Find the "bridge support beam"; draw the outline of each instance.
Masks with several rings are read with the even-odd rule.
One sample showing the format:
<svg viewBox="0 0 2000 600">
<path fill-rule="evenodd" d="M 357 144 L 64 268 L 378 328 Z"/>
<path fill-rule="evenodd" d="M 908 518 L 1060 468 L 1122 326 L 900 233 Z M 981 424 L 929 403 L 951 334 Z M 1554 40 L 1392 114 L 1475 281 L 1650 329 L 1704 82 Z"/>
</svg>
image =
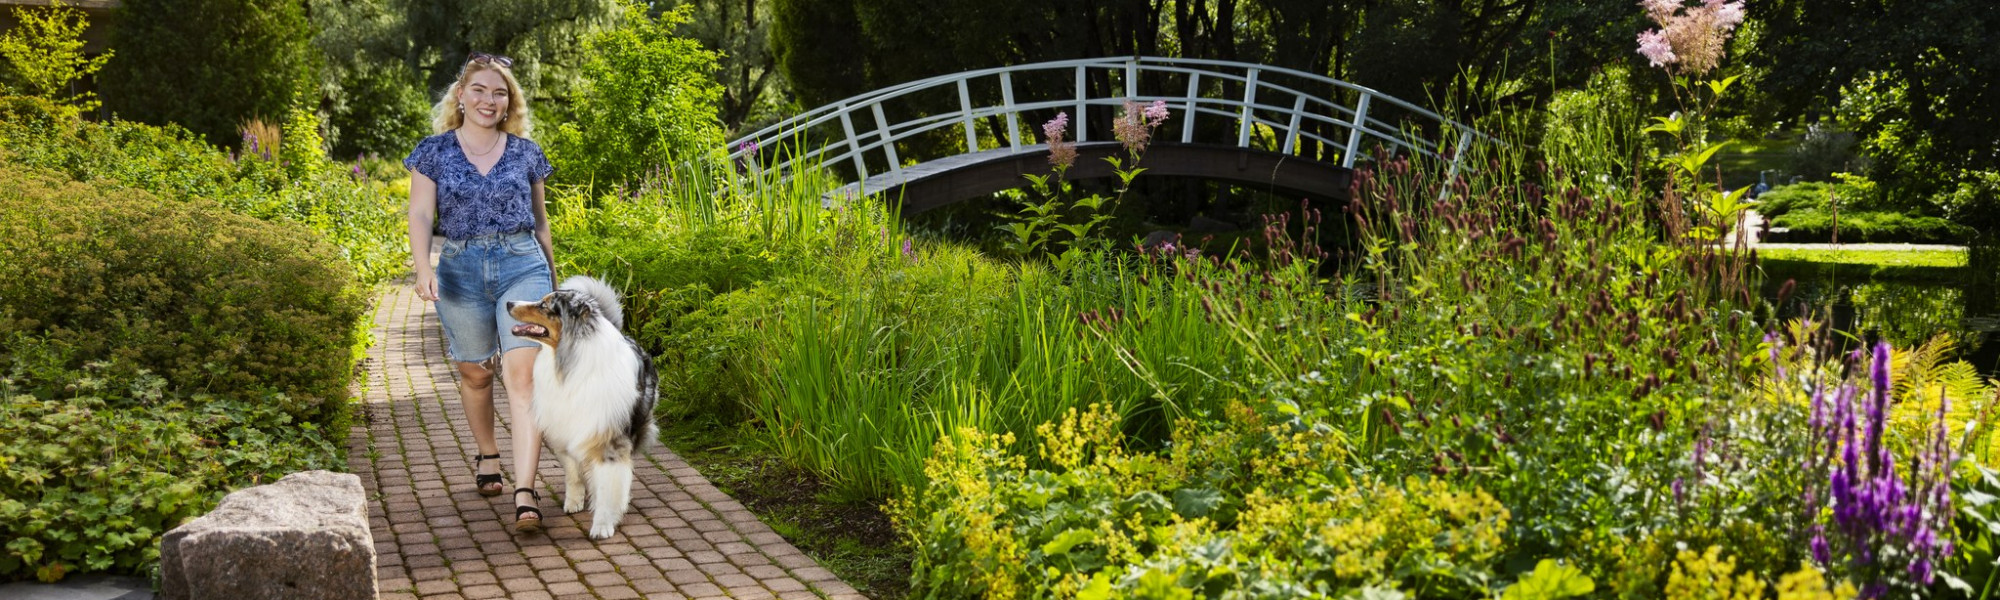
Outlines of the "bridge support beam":
<svg viewBox="0 0 2000 600">
<path fill-rule="evenodd" d="M 1144 157 L 1145 176 L 1180 176 L 1227 182 L 1245 188 L 1320 200 L 1346 201 L 1352 180 L 1352 171 L 1327 162 L 1302 159 L 1272 152 L 1220 146 L 1155 143 Z M 1024 175 L 1050 173 L 1046 146 L 1037 145 L 1018 153 L 1003 149 L 941 159 L 905 168 L 899 173 L 882 173 L 841 191 L 846 194 L 880 194 L 885 201 L 900 202 L 904 215 L 916 214 L 959 202 L 1029 185 Z M 1124 152 L 1116 141 L 1078 144 L 1079 158 L 1068 174 L 1071 179 L 1111 178 L 1115 175 L 1103 158 Z"/>
</svg>

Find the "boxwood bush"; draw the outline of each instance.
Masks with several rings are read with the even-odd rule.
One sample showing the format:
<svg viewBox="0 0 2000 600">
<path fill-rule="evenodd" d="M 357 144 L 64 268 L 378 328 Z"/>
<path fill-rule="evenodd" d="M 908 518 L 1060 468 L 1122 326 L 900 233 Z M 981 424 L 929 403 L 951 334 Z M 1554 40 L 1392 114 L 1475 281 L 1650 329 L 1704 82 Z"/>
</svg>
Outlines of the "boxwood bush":
<svg viewBox="0 0 2000 600">
<path fill-rule="evenodd" d="M 304 227 L 245 217 L 203 200 L 169 201 L 144 191 L 102 183 L 80 183 L 44 170 L 0 163 L 0 335 L 35 335 L 72 350 L 74 361 L 107 361 L 132 375 L 141 369 L 159 374 L 186 392 L 240 400 L 271 400 L 292 417 L 324 424 L 344 424 L 348 384 L 365 300 L 339 250 Z M 41 398 L 61 390 L 31 389 Z M 0 360 L 13 352 L 0 347 Z"/>
</svg>

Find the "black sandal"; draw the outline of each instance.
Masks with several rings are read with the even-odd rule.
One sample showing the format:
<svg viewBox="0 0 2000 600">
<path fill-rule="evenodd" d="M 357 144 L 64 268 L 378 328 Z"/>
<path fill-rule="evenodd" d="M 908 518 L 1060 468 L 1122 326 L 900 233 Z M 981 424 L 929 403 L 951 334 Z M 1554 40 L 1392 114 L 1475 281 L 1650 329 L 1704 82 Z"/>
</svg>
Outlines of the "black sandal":
<svg viewBox="0 0 2000 600">
<path fill-rule="evenodd" d="M 514 526 L 515 531 L 519 533 L 530 533 L 542 531 L 542 514 L 536 506 L 525 506 L 517 505 L 516 512 L 516 522 Z M 514 490 L 516 496 L 522 492 L 530 493 L 537 503 L 540 495 L 533 488 L 521 487 Z M 534 518 L 528 519 L 523 517 L 532 513 Z"/>
<path fill-rule="evenodd" d="M 499 453 L 488 455 L 475 455 L 473 468 L 475 472 L 475 483 L 479 494 L 483 496 L 498 496 L 502 489 L 487 487 L 504 482 L 502 473 L 486 474 L 478 473 L 479 467 L 483 460 L 490 459 L 497 460 L 502 457 Z"/>
</svg>

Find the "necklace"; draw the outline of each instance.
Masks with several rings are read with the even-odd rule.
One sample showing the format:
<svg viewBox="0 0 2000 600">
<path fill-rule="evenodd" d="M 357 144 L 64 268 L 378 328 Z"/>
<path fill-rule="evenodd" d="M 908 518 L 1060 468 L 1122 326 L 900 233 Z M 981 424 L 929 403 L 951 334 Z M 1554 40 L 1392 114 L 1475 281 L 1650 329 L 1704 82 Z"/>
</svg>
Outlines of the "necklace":
<svg viewBox="0 0 2000 600">
<path fill-rule="evenodd" d="M 470 155 L 478 157 L 482 157 L 495 151 L 504 140 L 506 134 L 500 132 L 485 151 L 473 153 Z"/>
</svg>

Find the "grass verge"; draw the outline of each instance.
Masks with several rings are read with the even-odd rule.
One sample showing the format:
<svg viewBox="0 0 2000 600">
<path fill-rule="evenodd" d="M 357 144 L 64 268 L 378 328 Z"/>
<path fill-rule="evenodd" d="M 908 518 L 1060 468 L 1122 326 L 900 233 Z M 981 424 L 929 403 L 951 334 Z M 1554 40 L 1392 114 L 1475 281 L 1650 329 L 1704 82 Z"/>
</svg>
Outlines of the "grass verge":
<svg viewBox="0 0 2000 600">
<path fill-rule="evenodd" d="M 744 441 L 754 439 L 736 426 L 709 417 L 680 420 L 661 419 L 661 441 L 723 491 L 741 502 L 787 540 L 870 599 L 893 600 L 908 597 L 911 554 L 881 508 L 866 502 L 840 499 L 811 473 L 789 466 L 775 455 Z"/>
<path fill-rule="evenodd" d="M 1860 250 L 1778 249 L 1758 249 L 1764 269 L 1773 280 L 1821 278 L 1838 274 L 1877 280 L 1890 280 L 1908 282 L 1961 282 L 1970 275 L 1966 252 L 1947 250 Z"/>
</svg>

